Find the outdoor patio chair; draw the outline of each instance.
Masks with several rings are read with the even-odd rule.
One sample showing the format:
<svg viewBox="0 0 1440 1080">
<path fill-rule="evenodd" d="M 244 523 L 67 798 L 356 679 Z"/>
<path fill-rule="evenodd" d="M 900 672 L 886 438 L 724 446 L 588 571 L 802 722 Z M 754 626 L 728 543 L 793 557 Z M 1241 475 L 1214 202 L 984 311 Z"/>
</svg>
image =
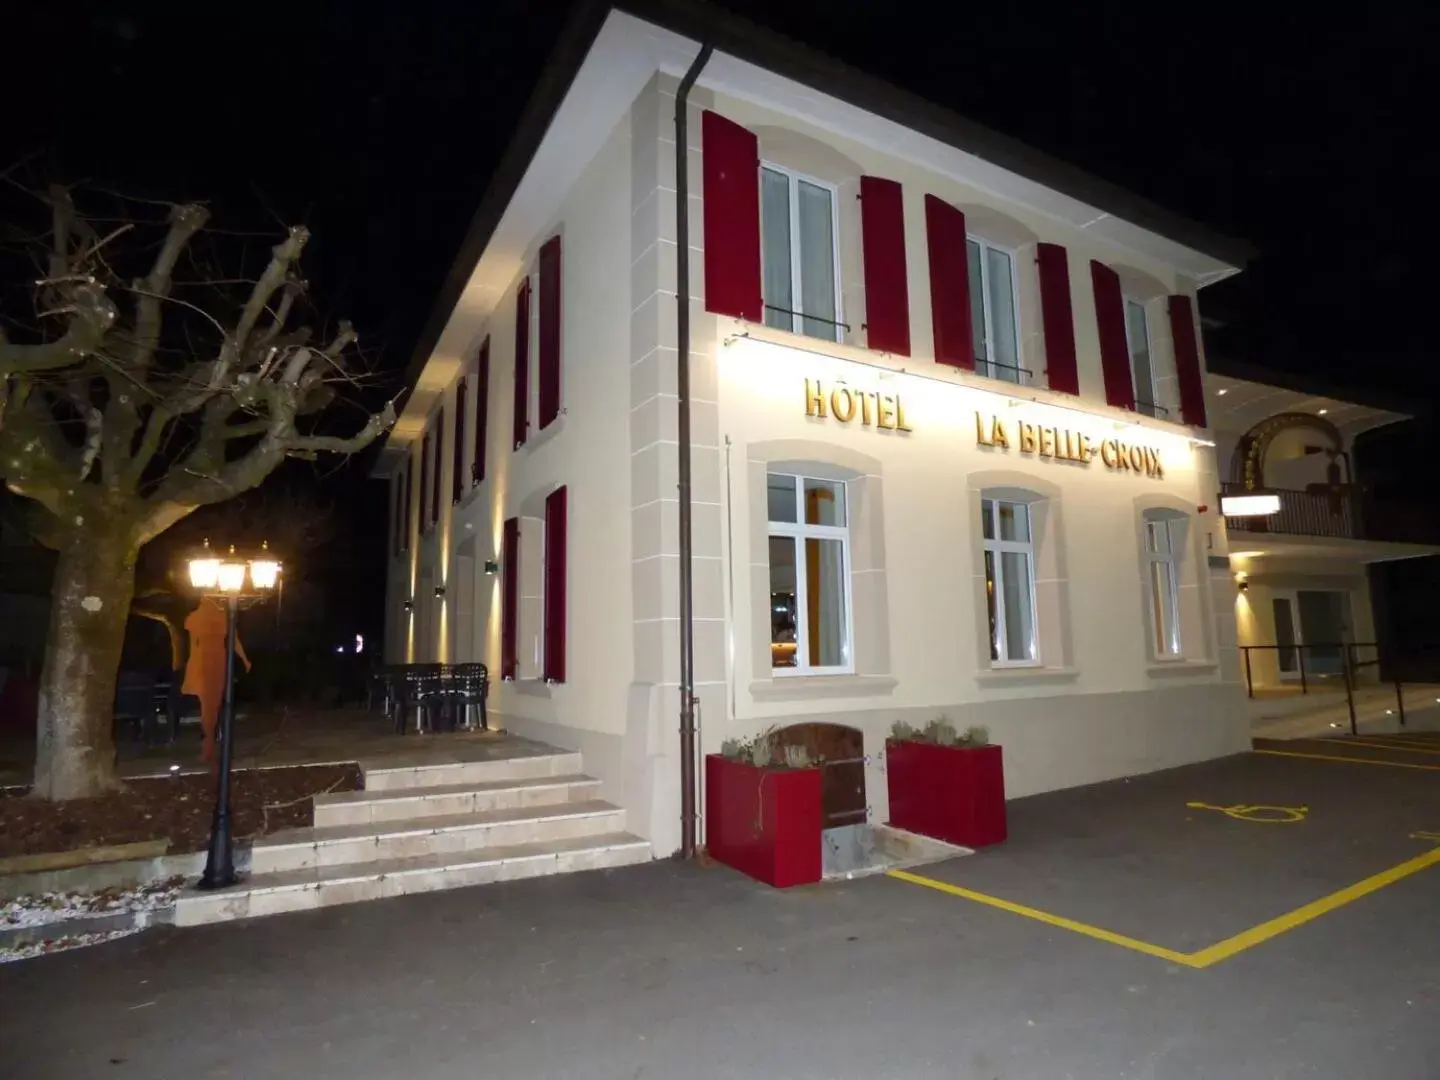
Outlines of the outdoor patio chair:
<svg viewBox="0 0 1440 1080">
<path fill-rule="evenodd" d="M 157 677 L 153 671 L 122 671 L 118 674 L 114 712 L 116 722 L 130 726 L 132 739 L 135 743 L 150 746 L 159 743 L 159 720 L 164 700 L 157 695 Z"/>
<path fill-rule="evenodd" d="M 396 733 L 403 733 L 407 730 L 410 711 L 415 710 L 417 731 L 436 731 L 438 716 L 444 705 L 444 687 L 441 664 L 418 664 L 405 666 L 400 684 L 402 692 L 396 715 Z"/>
<path fill-rule="evenodd" d="M 456 705 L 461 727 L 473 731 L 472 710 L 478 707 L 479 719 L 479 730 L 488 730 L 488 722 L 486 700 L 488 693 L 488 670 L 483 663 L 465 663 L 454 666 L 452 673 L 453 699 Z"/>
</svg>

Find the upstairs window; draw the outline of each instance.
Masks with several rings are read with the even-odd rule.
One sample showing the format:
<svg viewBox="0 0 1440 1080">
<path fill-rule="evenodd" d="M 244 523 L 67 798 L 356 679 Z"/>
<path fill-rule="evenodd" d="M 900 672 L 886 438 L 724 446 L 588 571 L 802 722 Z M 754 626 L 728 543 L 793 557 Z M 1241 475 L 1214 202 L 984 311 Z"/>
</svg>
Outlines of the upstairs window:
<svg viewBox="0 0 1440 1080">
<path fill-rule="evenodd" d="M 1015 383 L 1022 383 L 1024 374 L 1019 365 L 1018 340 L 1018 314 L 1013 257 L 1011 253 L 975 238 L 967 238 L 969 299 L 976 373 Z"/>
<path fill-rule="evenodd" d="M 849 532 L 845 482 L 774 473 L 767 476 L 772 668 L 776 674 L 835 674 L 852 672 Z"/>
<path fill-rule="evenodd" d="M 761 167 L 761 204 L 764 319 L 766 325 L 827 340 L 839 340 L 842 327 L 839 305 L 836 194 L 833 187 L 767 163 Z"/>
<path fill-rule="evenodd" d="M 1142 302 L 1127 297 L 1124 302 L 1126 338 L 1133 381 L 1136 410 L 1149 416 L 1160 417 L 1165 411 L 1157 404 L 1146 308 Z"/>
<path fill-rule="evenodd" d="M 1029 504 L 985 497 L 982 501 L 982 524 L 986 593 L 989 619 L 991 660 L 997 666 L 1033 665 L 1039 662 L 1034 584 L 1035 549 Z"/>
</svg>

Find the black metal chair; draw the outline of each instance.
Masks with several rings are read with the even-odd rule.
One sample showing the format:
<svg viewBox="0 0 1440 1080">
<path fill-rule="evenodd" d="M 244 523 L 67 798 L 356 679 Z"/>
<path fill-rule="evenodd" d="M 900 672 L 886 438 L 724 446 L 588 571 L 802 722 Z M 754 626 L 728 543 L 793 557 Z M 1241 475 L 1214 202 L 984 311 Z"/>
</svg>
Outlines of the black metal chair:
<svg viewBox="0 0 1440 1080">
<path fill-rule="evenodd" d="M 130 725 L 132 730 L 132 739 L 136 743 L 148 746 L 158 744 L 159 722 L 163 700 L 157 696 L 157 677 L 154 671 L 120 671 L 117 680 L 114 714 L 117 722 Z"/>
<path fill-rule="evenodd" d="M 438 715 L 444 708 L 444 681 L 442 675 L 442 666 L 438 664 L 416 664 L 406 666 L 399 682 L 400 694 L 396 716 L 396 733 L 403 733 L 407 730 L 410 713 L 414 710 L 416 718 L 415 730 L 419 732 L 436 730 Z"/>
<path fill-rule="evenodd" d="M 479 730 L 488 730 L 488 721 L 486 699 L 488 695 L 488 670 L 483 663 L 465 663 L 453 666 L 452 675 L 452 698 L 456 706 L 460 726 L 467 730 L 473 730 L 472 709 L 479 708 Z"/>
</svg>

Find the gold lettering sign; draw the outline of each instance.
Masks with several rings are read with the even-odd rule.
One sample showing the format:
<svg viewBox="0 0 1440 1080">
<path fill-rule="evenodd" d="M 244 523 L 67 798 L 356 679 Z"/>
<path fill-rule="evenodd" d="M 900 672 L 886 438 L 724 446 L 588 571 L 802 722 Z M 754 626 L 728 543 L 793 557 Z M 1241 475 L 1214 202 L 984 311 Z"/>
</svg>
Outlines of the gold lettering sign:
<svg viewBox="0 0 1440 1080">
<path fill-rule="evenodd" d="M 1049 459 L 1075 461 L 1086 465 L 1097 455 L 1106 469 L 1117 472 L 1132 472 L 1156 479 L 1164 479 L 1163 466 L 1158 448 L 1134 445 L 1113 439 L 1096 442 L 1087 434 L 1075 430 L 1019 421 L 1015 423 L 1016 444 L 1021 453 Z M 1008 450 L 1012 444 L 1006 425 L 998 416 L 976 412 L 976 445 Z"/>
<path fill-rule="evenodd" d="M 899 394 L 893 395 L 851 388 L 843 381 L 837 381 L 827 390 L 820 380 L 805 379 L 805 416 L 819 419 L 832 418 L 844 425 L 859 421 L 860 426 L 904 432 L 913 431 L 907 422 L 903 403 Z"/>
</svg>

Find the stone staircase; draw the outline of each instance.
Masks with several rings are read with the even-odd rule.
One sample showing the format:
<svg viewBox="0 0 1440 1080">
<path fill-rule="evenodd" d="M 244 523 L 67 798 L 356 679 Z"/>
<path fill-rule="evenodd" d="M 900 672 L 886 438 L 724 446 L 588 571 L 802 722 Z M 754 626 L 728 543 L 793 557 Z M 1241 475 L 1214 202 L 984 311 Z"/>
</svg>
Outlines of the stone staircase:
<svg viewBox="0 0 1440 1080">
<path fill-rule="evenodd" d="M 251 851 L 251 875 L 235 886 L 208 892 L 189 891 L 176 902 L 175 923 L 187 926 L 528 877 L 633 864 L 651 859 L 650 843 L 626 832 L 623 810 L 596 797 L 600 781 L 583 774 L 580 754 L 557 751 L 506 758 L 394 767 L 363 767 L 365 790 L 316 796 L 313 827 L 283 831 L 258 840 Z"/>
</svg>

